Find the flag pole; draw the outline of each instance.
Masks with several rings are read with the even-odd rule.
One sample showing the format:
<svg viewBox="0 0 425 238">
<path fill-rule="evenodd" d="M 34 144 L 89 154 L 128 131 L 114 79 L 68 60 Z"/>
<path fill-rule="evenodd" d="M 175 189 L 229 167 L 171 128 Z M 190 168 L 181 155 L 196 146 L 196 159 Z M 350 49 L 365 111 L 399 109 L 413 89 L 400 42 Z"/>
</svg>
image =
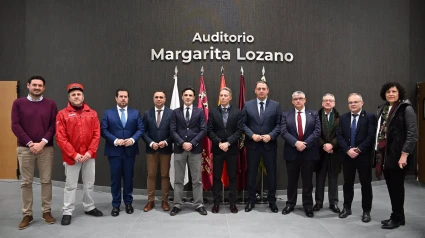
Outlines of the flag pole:
<svg viewBox="0 0 425 238">
<path fill-rule="evenodd" d="M 241 188 L 242 186 L 242 191 L 241 198 L 239 198 L 237 203 L 240 204 L 247 204 L 248 199 L 245 195 L 245 189 L 243 185 L 247 178 L 246 179 L 244 168 L 245 163 L 242 164 L 244 165 L 241 165 L 244 158 L 240 158 L 245 154 L 244 152 L 245 148 L 243 144 L 244 144 L 244 134 L 242 134 L 241 138 L 239 139 L 240 145 L 238 158 L 239 160 L 239 170 L 241 171 L 240 175 L 242 178 L 242 183 Z M 242 65 L 241 68 L 241 76 L 240 87 L 239 104 L 241 104 L 241 95 L 243 95 L 243 104 L 244 102 L 245 86 L 244 75 L 244 71 Z M 241 105 L 239 105 L 239 109 L 242 110 Z M 243 90 L 241 90 L 242 84 L 243 81 Z M 241 179 L 238 179 L 239 184 Z"/>
<path fill-rule="evenodd" d="M 261 164 L 263 163 L 261 163 L 263 159 L 262 157 L 261 159 L 260 165 L 261 173 L 261 182 L 260 199 L 255 203 L 260 204 L 265 204 L 269 201 L 266 200 L 268 199 L 264 197 L 264 168 Z M 265 70 L 264 65 L 262 69 L 262 74 L 261 81 L 262 81 L 266 82 L 265 74 Z"/>
<path fill-rule="evenodd" d="M 222 184 L 222 198 L 220 204 L 221 205 L 228 205 L 229 203 L 229 199 L 225 198 L 225 187 L 223 182 Z M 224 68 L 222 65 L 221 70 L 221 75 L 224 76 Z M 222 161 L 225 163 L 226 163 L 226 161 Z M 220 89 L 221 91 L 221 88 Z M 220 106 L 220 103 L 219 104 Z"/>
</svg>

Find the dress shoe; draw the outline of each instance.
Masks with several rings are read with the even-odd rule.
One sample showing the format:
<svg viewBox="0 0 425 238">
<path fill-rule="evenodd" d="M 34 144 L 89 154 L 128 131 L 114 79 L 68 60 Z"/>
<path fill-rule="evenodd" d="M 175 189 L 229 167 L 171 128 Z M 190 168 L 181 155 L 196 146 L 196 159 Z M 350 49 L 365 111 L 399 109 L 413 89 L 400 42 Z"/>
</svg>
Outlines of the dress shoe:
<svg viewBox="0 0 425 238">
<path fill-rule="evenodd" d="M 387 224 L 391 219 L 386 219 L 388 220 L 382 220 L 381 223 L 383 225 Z M 400 223 L 400 225 L 404 226 L 405 224 L 405 220 L 401 220 Z"/>
<path fill-rule="evenodd" d="M 366 223 L 370 222 L 371 220 L 370 212 L 363 212 L 362 218 L 361 220 Z"/>
<path fill-rule="evenodd" d="M 219 211 L 219 204 L 214 204 L 211 211 L 213 213 L 218 213 Z"/>
<path fill-rule="evenodd" d="M 145 206 L 143 210 L 145 211 L 143 212 L 147 212 L 153 209 L 154 206 L 155 208 L 155 205 L 154 201 L 150 201 L 152 202 L 148 202 Z"/>
<path fill-rule="evenodd" d="M 278 212 L 278 208 L 275 202 L 271 202 L 270 204 L 269 202 L 269 207 L 273 213 L 277 213 Z"/>
<path fill-rule="evenodd" d="M 51 214 L 51 212 L 45 212 L 47 213 L 43 213 L 42 218 L 45 222 L 49 224 L 53 224 L 55 223 L 55 219 Z"/>
<path fill-rule="evenodd" d="M 32 215 L 28 215 L 24 216 L 22 220 L 18 226 L 19 230 L 22 230 L 28 227 L 33 221 L 34 220 Z"/>
<path fill-rule="evenodd" d="M 287 206 L 282 210 L 282 214 L 285 215 L 290 214 L 293 210 L 294 212 L 294 207 L 288 206 Z"/>
<path fill-rule="evenodd" d="M 245 208 L 245 212 L 250 212 L 255 206 L 255 204 L 253 203 L 248 203 Z"/>
<path fill-rule="evenodd" d="M 97 217 L 99 217 L 103 216 L 103 213 L 96 208 L 93 209 L 89 211 L 86 211 L 85 214 Z"/>
<path fill-rule="evenodd" d="M 232 204 L 231 203 L 230 208 L 231 213 L 235 214 L 238 213 L 238 209 L 235 204 Z"/>
<path fill-rule="evenodd" d="M 352 213 L 351 209 L 343 208 L 343 209 L 339 214 L 339 218 L 345 218 L 352 214 Z"/>
<path fill-rule="evenodd" d="M 70 215 L 63 215 L 61 222 L 61 225 L 70 225 L 71 223 L 72 216 Z"/>
<path fill-rule="evenodd" d="M 320 211 L 321 209 L 322 207 L 323 209 L 323 204 L 320 204 L 316 203 L 313 207 L 313 209 L 311 210 L 316 211 Z"/>
<path fill-rule="evenodd" d="M 201 215 L 207 215 L 207 212 L 203 206 L 199 207 L 196 209 L 195 210 Z"/>
<path fill-rule="evenodd" d="M 127 214 L 132 214 L 134 211 L 134 209 L 131 204 L 127 204 L 126 206 L 125 204 L 125 210 Z"/>
<path fill-rule="evenodd" d="M 167 201 L 162 201 L 162 204 L 161 204 L 163 211 L 169 211 L 170 210 L 169 205 Z"/>
<path fill-rule="evenodd" d="M 120 211 L 120 208 L 118 207 L 113 207 L 112 212 L 111 210 L 111 215 L 114 217 L 118 216 Z"/>
<path fill-rule="evenodd" d="M 340 213 L 340 210 L 337 204 L 330 204 L 330 207 L 329 208 L 335 213 Z"/>
<path fill-rule="evenodd" d="M 314 215 L 313 209 L 309 208 L 304 210 L 306 211 L 305 212 L 306 216 L 311 218 L 315 216 Z"/>
<path fill-rule="evenodd" d="M 171 211 L 170 214 L 170 216 L 174 216 L 178 214 L 181 210 L 181 209 L 174 206 Z"/>
<path fill-rule="evenodd" d="M 388 222 L 382 225 L 382 229 L 394 229 L 400 226 L 401 224 L 401 222 L 398 222 L 390 219 Z"/>
</svg>

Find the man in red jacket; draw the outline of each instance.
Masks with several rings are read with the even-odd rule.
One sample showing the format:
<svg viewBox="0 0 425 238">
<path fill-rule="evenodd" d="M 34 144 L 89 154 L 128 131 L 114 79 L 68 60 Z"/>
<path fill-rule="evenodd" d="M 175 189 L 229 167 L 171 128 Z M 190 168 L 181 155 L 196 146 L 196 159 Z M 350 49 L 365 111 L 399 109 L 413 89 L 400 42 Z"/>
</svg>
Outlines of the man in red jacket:
<svg viewBox="0 0 425 238">
<path fill-rule="evenodd" d="M 62 225 L 68 225 L 71 223 L 72 213 L 74 209 L 74 205 L 77 186 L 80 170 L 82 171 L 82 178 L 84 187 L 83 192 L 83 205 L 86 214 L 98 217 L 104 214 L 95 208 L 91 194 L 93 190 L 95 178 L 95 160 L 100 138 L 100 123 L 96 111 L 92 110 L 84 101 L 83 86 L 77 83 L 73 83 L 67 86 L 69 103 L 67 107 L 63 109 L 57 114 L 56 123 L 56 137 L 57 143 L 61 150 L 65 168 L 66 182 L 64 190 L 64 197 L 63 216 L 61 222 Z"/>
</svg>

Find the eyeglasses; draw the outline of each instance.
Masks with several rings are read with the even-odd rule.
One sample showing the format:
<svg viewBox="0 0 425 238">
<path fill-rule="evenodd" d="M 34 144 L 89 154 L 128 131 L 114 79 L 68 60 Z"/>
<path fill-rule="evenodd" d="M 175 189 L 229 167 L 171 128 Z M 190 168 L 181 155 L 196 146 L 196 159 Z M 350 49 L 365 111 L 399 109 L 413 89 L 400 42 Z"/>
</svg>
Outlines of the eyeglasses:
<svg viewBox="0 0 425 238">
<path fill-rule="evenodd" d="M 324 99 L 323 102 L 335 102 L 335 100 L 331 99 Z"/>
<path fill-rule="evenodd" d="M 362 101 L 349 101 L 348 103 L 349 105 L 353 104 L 357 104 L 361 102 Z"/>
<path fill-rule="evenodd" d="M 294 98 L 291 100 L 296 101 L 300 101 L 306 99 L 302 97 L 298 98 Z"/>
</svg>

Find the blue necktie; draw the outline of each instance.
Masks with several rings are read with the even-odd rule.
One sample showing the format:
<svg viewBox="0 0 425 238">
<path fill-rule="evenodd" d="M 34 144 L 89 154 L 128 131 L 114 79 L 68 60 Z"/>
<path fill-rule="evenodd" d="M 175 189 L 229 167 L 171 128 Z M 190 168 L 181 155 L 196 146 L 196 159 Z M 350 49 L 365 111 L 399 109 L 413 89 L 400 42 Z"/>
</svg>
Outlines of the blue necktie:
<svg viewBox="0 0 425 238">
<path fill-rule="evenodd" d="M 125 110 L 123 109 L 119 109 L 121 112 L 121 121 L 124 128 L 126 124 L 126 121 Z"/>
<path fill-rule="evenodd" d="M 228 118 L 228 110 L 227 112 L 228 108 L 223 108 L 223 122 L 225 127 L 226 127 Z"/>
<path fill-rule="evenodd" d="M 265 102 L 260 102 L 260 118 L 262 118 L 264 111 L 264 105 L 263 107 L 264 103 Z"/>
<path fill-rule="evenodd" d="M 356 117 L 359 115 L 357 114 L 352 114 L 353 118 L 353 120 L 351 126 L 351 132 L 350 147 L 353 148 L 355 147 L 355 143 L 356 129 Z"/>
</svg>

